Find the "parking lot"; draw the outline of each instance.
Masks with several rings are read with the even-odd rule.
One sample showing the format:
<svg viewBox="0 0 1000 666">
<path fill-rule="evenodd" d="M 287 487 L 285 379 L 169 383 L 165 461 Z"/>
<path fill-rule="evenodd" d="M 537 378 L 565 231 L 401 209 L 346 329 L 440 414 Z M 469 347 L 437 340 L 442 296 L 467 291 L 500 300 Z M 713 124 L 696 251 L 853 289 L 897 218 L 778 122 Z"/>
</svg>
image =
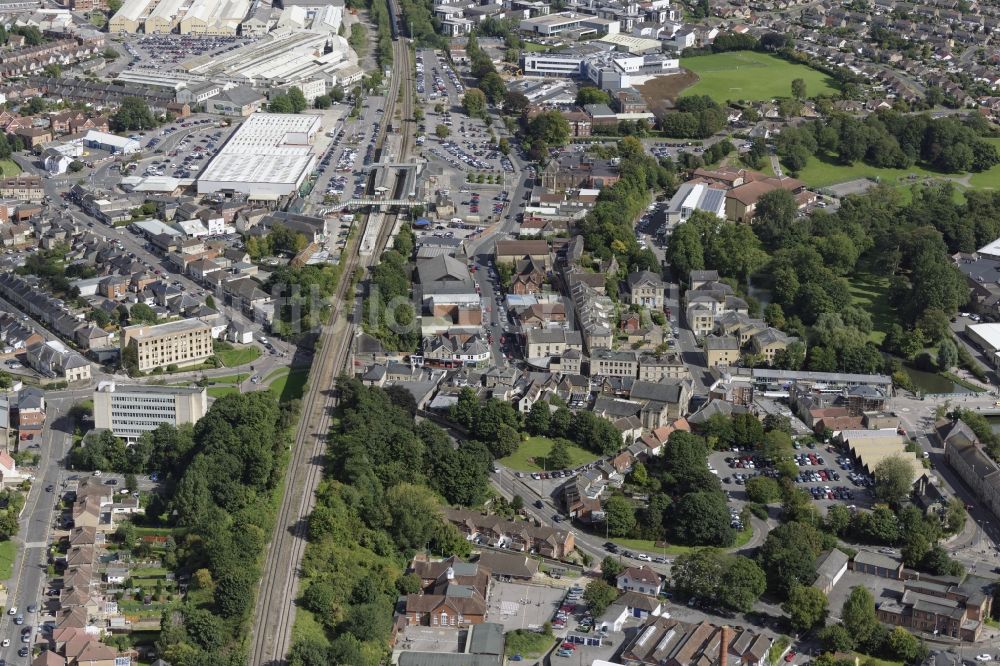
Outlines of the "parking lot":
<svg viewBox="0 0 1000 666">
<path fill-rule="evenodd" d="M 132 135 L 139 140 L 145 139 L 145 146 L 147 153 L 152 152 L 153 158 L 148 162 L 143 162 L 141 172 L 138 165 L 129 168 L 130 176 L 138 173 L 149 176 L 169 176 L 182 179 L 196 178 L 207 163 L 215 156 L 234 128 L 230 127 L 219 127 L 218 123 L 207 119 L 185 120 L 168 125 L 152 135 Z M 169 139 L 180 135 L 179 141 Z"/>
<path fill-rule="evenodd" d="M 430 49 L 419 50 L 416 56 L 416 70 L 417 76 L 416 87 L 418 96 L 422 97 L 426 96 L 431 102 L 442 102 L 448 105 L 459 105 L 464 94 L 465 87 L 450 64 L 439 58 L 437 53 Z"/>
<path fill-rule="evenodd" d="M 206 54 L 223 53 L 253 42 L 255 39 L 240 37 L 161 34 L 141 35 L 127 35 L 123 45 L 133 60 L 125 69 L 131 69 L 135 67 L 149 66 L 155 69 L 170 69 L 187 59 Z"/>
<path fill-rule="evenodd" d="M 797 444 L 792 459 L 799 471 L 794 481 L 797 487 L 809 493 L 822 513 L 835 502 L 849 506 L 868 507 L 871 503 L 870 489 L 873 479 L 851 459 L 830 445 L 811 444 Z M 756 476 L 778 477 L 778 470 L 760 453 L 741 451 L 713 452 L 709 458 L 710 466 L 721 480 L 723 488 L 734 502 L 747 502 L 745 483 Z"/>
<path fill-rule="evenodd" d="M 501 582 L 495 582 L 490 595 L 488 611 L 489 621 L 503 623 L 505 632 L 517 629 L 541 629 L 545 622 L 553 620 L 566 594 L 564 588 Z"/>
</svg>

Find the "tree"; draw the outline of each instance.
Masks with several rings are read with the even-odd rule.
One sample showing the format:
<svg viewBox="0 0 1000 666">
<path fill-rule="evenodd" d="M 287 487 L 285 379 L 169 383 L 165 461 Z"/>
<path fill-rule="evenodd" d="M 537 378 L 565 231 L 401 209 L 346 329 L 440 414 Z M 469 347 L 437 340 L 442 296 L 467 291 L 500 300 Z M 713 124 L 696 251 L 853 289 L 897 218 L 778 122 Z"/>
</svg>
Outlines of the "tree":
<svg viewBox="0 0 1000 666">
<path fill-rule="evenodd" d="M 673 589 L 685 597 L 695 597 L 710 600 L 715 600 L 722 581 L 725 555 L 720 551 L 710 548 L 700 548 L 681 555 L 676 558 L 671 568 L 671 582 Z"/>
<path fill-rule="evenodd" d="M 607 92 L 593 86 L 583 86 L 578 91 L 576 99 L 576 105 L 581 107 L 588 104 L 603 104 L 610 105 L 611 101 L 610 97 Z"/>
<path fill-rule="evenodd" d="M 855 646 L 855 639 L 845 627 L 841 624 L 837 624 L 826 627 L 820 634 L 821 641 L 825 650 L 832 652 L 846 652 L 852 650 Z"/>
<path fill-rule="evenodd" d="M 730 561 L 722 576 L 719 592 L 719 601 L 725 606 L 732 610 L 745 613 L 751 611 L 754 605 L 766 589 L 766 575 L 756 562 L 744 556 L 734 556 Z"/>
<path fill-rule="evenodd" d="M 796 221 L 797 204 L 793 196 L 789 191 L 782 188 L 778 188 L 764 194 L 759 198 L 754 219 L 753 229 L 765 247 L 772 250 L 794 244 L 802 235 L 801 231 L 796 230 L 803 225 Z"/>
<path fill-rule="evenodd" d="M 618 575 L 626 569 L 625 565 L 615 558 L 611 556 L 606 556 L 602 561 L 601 566 L 602 578 L 610 585 L 616 585 Z"/>
<path fill-rule="evenodd" d="M 828 612 L 828 602 L 825 594 L 819 589 L 809 585 L 796 584 L 791 588 L 788 598 L 782 605 L 782 609 L 789 617 L 790 622 L 795 631 L 806 632 L 824 623 Z"/>
<path fill-rule="evenodd" d="M 792 79 L 791 88 L 792 96 L 797 99 L 802 100 L 807 97 L 807 89 L 805 81 L 800 78 Z"/>
<path fill-rule="evenodd" d="M 927 649 L 922 642 L 906 629 L 900 626 L 896 626 L 890 631 L 885 644 L 887 649 L 891 652 L 893 658 L 907 664 L 916 663 L 922 663 L 927 655 Z"/>
<path fill-rule="evenodd" d="M 271 96 L 268 103 L 268 111 L 272 113 L 293 113 L 294 109 L 289 96 L 286 94 L 279 93 Z"/>
<path fill-rule="evenodd" d="M 762 568 L 766 572 L 769 590 L 783 598 L 787 598 L 793 586 L 797 583 L 801 585 L 811 585 L 816 575 L 815 561 L 821 550 L 823 538 L 813 526 L 801 523 L 790 522 L 780 525 L 769 533 L 760 551 L 758 558 Z"/>
<path fill-rule="evenodd" d="M 546 469 L 559 470 L 569 467 L 571 463 L 571 459 L 568 448 L 570 443 L 564 439 L 561 438 L 554 440 L 549 453 L 546 457 Z"/>
<path fill-rule="evenodd" d="M 775 479 L 768 477 L 756 477 L 749 479 L 746 483 L 746 490 L 748 498 L 751 502 L 766 504 L 777 501 L 781 496 L 781 489 L 778 483 Z"/>
<path fill-rule="evenodd" d="M 587 585 L 582 596 L 594 617 L 600 616 L 609 605 L 614 602 L 618 595 L 616 588 L 611 586 L 603 580 L 594 580 Z"/>
<path fill-rule="evenodd" d="M 541 436 L 548 433 L 551 421 L 549 403 L 543 400 L 534 402 L 525 420 L 525 428 L 531 434 L 537 436 Z"/>
<path fill-rule="evenodd" d="M 949 339 L 943 339 L 939 344 L 937 356 L 937 366 L 942 371 L 948 371 L 958 364 L 958 351 L 954 342 Z"/>
<path fill-rule="evenodd" d="M 852 589 L 850 594 L 843 604 L 841 615 L 843 625 L 847 632 L 853 639 L 856 645 L 867 643 L 878 628 L 878 621 L 876 616 L 874 599 L 871 593 L 866 587 L 857 586 Z"/>
<path fill-rule="evenodd" d="M 914 469 L 909 460 L 904 458 L 900 455 L 894 455 L 879 462 L 874 471 L 875 485 L 874 489 L 876 498 L 880 501 L 895 505 L 899 504 L 911 494 L 914 474 Z"/>
<path fill-rule="evenodd" d="M 468 88 L 463 97 L 462 104 L 466 114 L 472 117 L 480 117 L 485 113 L 486 107 L 486 96 L 482 90 L 475 88 Z"/>
<path fill-rule="evenodd" d="M 124 98 L 118 110 L 111 118 L 111 124 L 114 130 L 121 131 L 148 130 L 156 126 L 156 121 L 146 102 L 141 98 L 129 96 Z"/>
<path fill-rule="evenodd" d="M 720 492 L 703 491 L 686 493 L 673 505 L 672 518 L 667 527 L 672 530 L 675 539 L 684 544 L 726 547 L 732 544 L 735 537 L 734 529 L 730 526 L 731 519 L 724 495 Z"/>
<path fill-rule="evenodd" d="M 443 139 L 448 137 L 450 134 L 450 128 L 446 125 L 442 124 L 438 124 L 435 128 L 435 133 L 438 137 Z"/>
<path fill-rule="evenodd" d="M 610 496 L 604 504 L 605 517 L 609 534 L 616 537 L 622 537 L 629 536 L 634 530 L 636 526 L 635 508 L 630 501 L 620 494 Z"/>
<path fill-rule="evenodd" d="M 308 104 L 301 89 L 294 86 L 288 89 L 286 93 L 293 113 L 300 113 L 308 107 Z"/>
<path fill-rule="evenodd" d="M 326 94 L 317 96 L 314 100 L 314 108 L 319 109 L 328 109 L 332 106 L 332 101 L 330 95 Z"/>
<path fill-rule="evenodd" d="M 131 323 L 140 324 L 155 324 L 158 318 L 155 312 L 150 306 L 143 303 L 135 303 L 129 312 L 129 319 Z"/>
</svg>

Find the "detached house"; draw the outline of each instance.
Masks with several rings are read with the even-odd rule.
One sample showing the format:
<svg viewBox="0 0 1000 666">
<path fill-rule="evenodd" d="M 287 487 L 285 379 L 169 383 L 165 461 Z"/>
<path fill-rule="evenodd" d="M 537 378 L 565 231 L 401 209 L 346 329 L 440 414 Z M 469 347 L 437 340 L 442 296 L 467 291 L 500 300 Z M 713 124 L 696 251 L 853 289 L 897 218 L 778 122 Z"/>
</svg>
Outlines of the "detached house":
<svg viewBox="0 0 1000 666">
<path fill-rule="evenodd" d="M 616 587 L 623 592 L 633 591 L 654 596 L 658 596 L 662 589 L 663 585 L 661 577 L 653 570 L 645 566 L 639 567 L 629 567 L 619 574 L 616 580 Z"/>
</svg>

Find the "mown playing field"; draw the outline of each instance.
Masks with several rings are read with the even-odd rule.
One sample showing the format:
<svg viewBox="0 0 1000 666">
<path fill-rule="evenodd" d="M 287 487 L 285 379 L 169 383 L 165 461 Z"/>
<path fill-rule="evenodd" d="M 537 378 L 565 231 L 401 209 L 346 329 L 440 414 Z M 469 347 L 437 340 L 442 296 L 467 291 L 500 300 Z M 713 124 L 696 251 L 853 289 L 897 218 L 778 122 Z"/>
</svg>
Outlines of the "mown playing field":
<svg viewBox="0 0 1000 666">
<path fill-rule="evenodd" d="M 708 95 L 721 104 L 729 100 L 768 100 L 778 97 L 791 97 L 791 81 L 799 77 L 805 81 L 807 96 L 836 93 L 832 79 L 825 74 L 804 65 L 795 64 L 771 55 L 750 51 L 738 51 L 681 59 L 681 66 L 697 74 L 699 78 L 698 82 L 683 91 L 682 95 Z"/>
</svg>

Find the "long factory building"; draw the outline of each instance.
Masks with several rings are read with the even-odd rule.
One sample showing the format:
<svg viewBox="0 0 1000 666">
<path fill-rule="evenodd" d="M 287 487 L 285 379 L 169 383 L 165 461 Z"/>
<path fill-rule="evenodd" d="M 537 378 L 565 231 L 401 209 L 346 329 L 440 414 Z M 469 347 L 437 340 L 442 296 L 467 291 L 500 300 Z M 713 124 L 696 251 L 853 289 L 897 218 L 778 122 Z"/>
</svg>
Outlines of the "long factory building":
<svg viewBox="0 0 1000 666">
<path fill-rule="evenodd" d="M 250 0 L 126 0 L 109 22 L 109 33 L 135 33 L 143 31 L 150 34 L 162 34 L 169 33 L 178 28 L 181 34 L 211 35 L 236 35 L 240 24 L 248 14 L 251 5 Z"/>
</svg>

